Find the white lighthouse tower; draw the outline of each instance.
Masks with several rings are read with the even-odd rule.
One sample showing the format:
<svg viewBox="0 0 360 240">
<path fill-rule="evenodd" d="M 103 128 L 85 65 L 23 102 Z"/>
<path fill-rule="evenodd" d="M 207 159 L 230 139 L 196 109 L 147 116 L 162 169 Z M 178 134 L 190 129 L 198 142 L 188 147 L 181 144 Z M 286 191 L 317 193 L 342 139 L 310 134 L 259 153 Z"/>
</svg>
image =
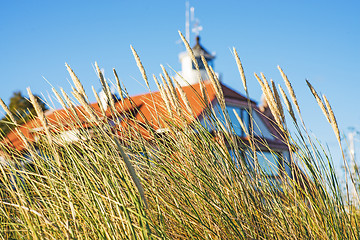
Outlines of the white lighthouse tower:
<svg viewBox="0 0 360 240">
<path fill-rule="evenodd" d="M 195 13 L 194 7 L 189 8 L 189 3 L 187 0 L 186 5 L 185 20 L 186 40 L 190 45 L 190 22 L 194 22 L 192 30 L 196 36 L 196 44 L 192 48 L 194 55 L 199 67 L 199 72 L 195 67 L 194 63 L 193 63 L 191 58 L 187 51 L 183 52 L 179 54 L 179 60 L 181 63 L 181 70 L 176 77 L 176 79 L 180 84 L 182 86 L 192 85 L 198 83 L 200 76 L 202 80 L 208 80 L 209 78 L 206 72 L 204 65 L 202 61 L 201 56 L 205 56 L 204 57 L 210 67 L 214 68 L 213 61 L 215 57 L 215 54 L 211 54 L 207 51 L 205 49 L 200 43 L 200 38 L 199 34 L 203 28 L 199 25 L 199 20 L 195 18 Z"/>
<path fill-rule="evenodd" d="M 199 67 L 200 72 L 196 69 L 194 64 L 188 52 L 183 52 L 179 54 L 179 59 L 181 63 L 181 70 L 179 73 L 182 77 L 177 76 L 177 81 L 183 86 L 195 84 L 199 82 L 199 76 L 203 80 L 209 79 L 203 63 L 200 56 L 204 56 L 209 66 L 214 67 L 213 62 L 215 55 L 210 54 L 200 43 L 200 38 L 198 35 L 196 38 L 196 43 L 192 49 Z"/>
</svg>

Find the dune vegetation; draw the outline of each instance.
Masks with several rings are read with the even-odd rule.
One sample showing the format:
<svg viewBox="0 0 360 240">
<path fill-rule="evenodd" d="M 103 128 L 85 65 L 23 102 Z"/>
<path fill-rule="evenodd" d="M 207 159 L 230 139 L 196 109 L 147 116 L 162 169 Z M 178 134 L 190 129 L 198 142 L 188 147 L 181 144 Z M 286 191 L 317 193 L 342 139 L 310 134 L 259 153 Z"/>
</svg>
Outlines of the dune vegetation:
<svg viewBox="0 0 360 240">
<path fill-rule="evenodd" d="M 72 69 L 67 65 L 74 86 L 71 97 L 63 91 L 54 90 L 54 95 L 65 110 L 67 117 L 56 126 L 56 131 L 50 126 L 37 100 L 28 88 L 29 99 L 35 108 L 42 132 L 34 145 L 19 130 L 15 130 L 25 145 L 27 155 L 1 143 L 1 151 L 9 161 L 0 165 L 0 235 L 2 239 L 359 239 L 357 208 L 352 205 L 348 193 L 342 193 L 329 155 L 314 137 L 308 133 L 295 93 L 287 77 L 279 66 L 279 71 L 285 83 L 285 90 L 271 81 L 267 81 L 263 74 L 255 75 L 266 98 L 274 118 L 273 122 L 292 155 L 291 177 L 287 174 L 280 174 L 281 182 L 269 179 L 257 162 L 255 151 L 259 144 L 250 128 L 247 134 L 247 155 L 240 154 L 243 146 L 234 135 L 234 131 L 225 108 L 225 104 L 217 76 L 207 67 L 211 83 L 216 92 L 224 119 L 220 119 L 206 98 L 205 89 L 199 97 L 199 101 L 206 106 L 207 127 L 195 118 L 182 89 L 168 77 L 163 81 L 154 78 L 164 101 L 150 107 L 157 116 L 157 125 L 166 130 L 160 133 L 153 128 L 153 123 L 138 123 L 134 115 L 141 112 L 129 111 L 125 114 L 115 108 L 109 89 L 109 84 L 97 66 L 98 75 L 104 90 L 110 99 L 108 108 L 97 113 L 88 102 L 88 97 Z M 333 111 L 325 96 L 319 96 L 308 81 L 309 90 L 314 94 L 314 105 L 318 105 L 333 128 L 341 149 L 340 134 Z M 132 104 L 131 98 L 114 70 L 119 99 L 123 103 Z M 70 128 L 78 129 L 78 141 L 67 141 L 55 134 Z M 248 96 L 247 81 L 239 58 L 234 48 L 235 60 L 238 66 L 245 92 Z M 146 84 L 150 90 L 148 77 L 135 50 L 131 48 Z M 10 117 L 11 113 L 1 99 L 1 105 Z M 248 110 L 251 117 L 253 109 L 250 104 Z M 12 123 L 16 125 L 18 121 L 11 117 Z M 157 109 L 160 104 L 165 111 Z M 169 76 L 164 67 L 164 76 Z M 187 46 L 190 56 L 192 50 Z M 84 127 L 84 118 L 88 124 Z M 109 116 L 104 111 L 111 111 Z M 254 164 L 249 167 L 250 160 Z"/>
</svg>

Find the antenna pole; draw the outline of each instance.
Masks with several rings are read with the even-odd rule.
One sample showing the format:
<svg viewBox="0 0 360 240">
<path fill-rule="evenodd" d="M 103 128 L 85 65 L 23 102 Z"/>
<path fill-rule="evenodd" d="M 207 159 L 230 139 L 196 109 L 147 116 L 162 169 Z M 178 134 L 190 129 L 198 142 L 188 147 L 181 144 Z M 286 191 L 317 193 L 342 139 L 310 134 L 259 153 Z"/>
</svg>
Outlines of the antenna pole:
<svg viewBox="0 0 360 240">
<path fill-rule="evenodd" d="M 356 172 L 357 172 L 356 168 L 355 157 L 355 150 L 354 137 L 359 133 L 355 131 L 351 131 L 353 132 L 348 133 L 349 144 L 350 160 L 350 173 L 351 175 L 354 179 L 354 183 L 350 184 L 352 185 L 352 188 L 350 190 L 350 194 L 352 195 L 353 199 L 355 199 L 357 188 L 357 176 Z"/>
<path fill-rule="evenodd" d="M 185 33 L 187 42 L 190 44 L 190 21 L 189 16 L 190 18 L 189 13 L 189 1 L 186 1 L 186 7 L 185 20 L 186 18 L 185 23 Z"/>
</svg>

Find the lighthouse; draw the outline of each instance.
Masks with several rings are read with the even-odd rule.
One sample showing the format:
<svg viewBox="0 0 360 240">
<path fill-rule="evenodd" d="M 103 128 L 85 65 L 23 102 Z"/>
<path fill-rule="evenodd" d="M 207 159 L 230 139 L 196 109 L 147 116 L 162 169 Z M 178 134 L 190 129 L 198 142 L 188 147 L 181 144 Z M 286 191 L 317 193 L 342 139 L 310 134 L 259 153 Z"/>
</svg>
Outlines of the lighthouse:
<svg viewBox="0 0 360 240">
<path fill-rule="evenodd" d="M 196 36 L 196 44 L 192 48 L 195 58 L 199 67 L 199 72 L 196 68 L 188 52 L 183 52 L 179 54 L 179 60 L 181 64 L 181 71 L 177 73 L 181 76 L 177 76 L 177 81 L 183 86 L 191 85 L 195 84 L 199 82 L 199 76 L 203 80 L 208 80 L 209 78 L 206 71 L 205 67 L 200 56 L 204 56 L 205 60 L 206 60 L 208 65 L 214 68 L 213 62 L 216 56 L 207 51 L 200 43 L 200 36 Z"/>
</svg>

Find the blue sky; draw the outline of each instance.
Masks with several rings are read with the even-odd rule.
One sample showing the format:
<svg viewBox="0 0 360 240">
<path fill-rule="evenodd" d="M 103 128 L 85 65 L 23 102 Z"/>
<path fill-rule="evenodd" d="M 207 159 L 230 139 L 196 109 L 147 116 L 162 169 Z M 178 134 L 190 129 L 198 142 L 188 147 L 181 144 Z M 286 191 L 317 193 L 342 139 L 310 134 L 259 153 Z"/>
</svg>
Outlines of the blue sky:
<svg viewBox="0 0 360 240">
<path fill-rule="evenodd" d="M 267 1 L 263 0 L 245 1 L 195 1 L 190 1 L 190 5 L 195 7 L 195 17 L 199 19 L 204 31 L 200 33 L 202 44 L 211 52 L 216 52 L 215 70 L 222 74 L 224 83 L 238 91 L 243 92 L 241 81 L 230 48 L 236 47 L 243 63 L 248 80 L 250 94 L 253 99 L 260 100 L 261 91 L 252 73 L 262 73 L 285 86 L 275 66 L 280 65 L 284 70 L 293 84 L 302 109 L 304 118 L 310 129 L 322 142 L 327 144 L 333 153 L 335 161 L 340 165 L 336 142 L 331 129 L 307 88 L 305 78 L 314 85 L 318 92 L 326 94 L 332 105 L 342 130 L 346 133 L 349 126 L 360 130 L 360 116 L 358 101 L 360 86 L 360 75 L 357 71 L 360 65 L 360 17 L 358 13 L 360 6 L 359 1 Z M 33 92 L 47 96 L 52 93 L 50 84 L 57 88 L 61 87 L 70 92 L 69 76 L 63 63 L 68 62 L 82 82 L 87 92 L 91 95 L 91 85 L 100 90 L 100 86 L 93 68 L 93 63 L 97 61 L 107 77 L 113 79 L 111 72 L 114 66 L 131 94 L 147 92 L 129 47 L 131 43 L 139 54 L 148 74 L 156 74 L 161 73 L 160 64 L 179 70 L 178 53 L 184 50 L 183 44 L 178 44 L 179 37 L 177 30 L 185 31 L 185 1 L 14 1 L 2 1 L 0 20 L 0 60 L 1 80 L 0 97 L 7 102 L 13 92 L 19 90 L 26 94 L 26 87 L 31 86 Z"/>
</svg>

